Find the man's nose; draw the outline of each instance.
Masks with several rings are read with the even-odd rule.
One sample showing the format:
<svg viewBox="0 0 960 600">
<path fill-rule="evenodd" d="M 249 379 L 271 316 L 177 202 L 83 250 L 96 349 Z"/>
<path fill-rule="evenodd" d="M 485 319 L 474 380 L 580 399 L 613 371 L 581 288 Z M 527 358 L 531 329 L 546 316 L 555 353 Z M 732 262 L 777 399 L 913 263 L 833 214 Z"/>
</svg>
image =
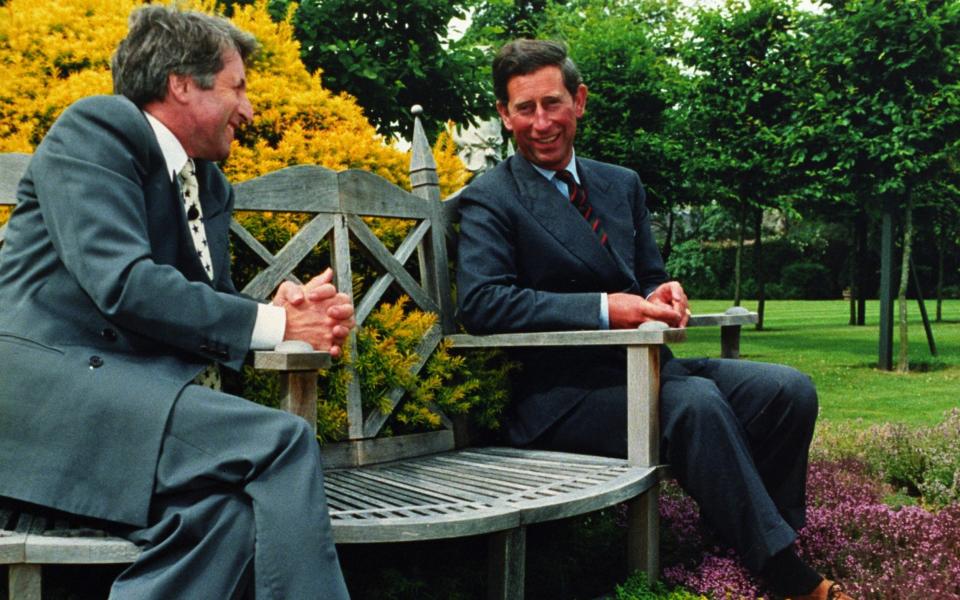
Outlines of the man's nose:
<svg viewBox="0 0 960 600">
<path fill-rule="evenodd" d="M 537 129 L 544 129 L 549 127 L 550 121 L 548 117 L 547 112 L 542 106 L 538 106 L 535 113 L 534 118 L 534 127 Z"/>
<path fill-rule="evenodd" d="M 241 117 L 245 123 L 250 123 L 253 119 L 253 110 L 252 105 L 249 99 L 245 93 L 244 93 L 241 99 L 240 105 L 238 111 Z"/>
</svg>

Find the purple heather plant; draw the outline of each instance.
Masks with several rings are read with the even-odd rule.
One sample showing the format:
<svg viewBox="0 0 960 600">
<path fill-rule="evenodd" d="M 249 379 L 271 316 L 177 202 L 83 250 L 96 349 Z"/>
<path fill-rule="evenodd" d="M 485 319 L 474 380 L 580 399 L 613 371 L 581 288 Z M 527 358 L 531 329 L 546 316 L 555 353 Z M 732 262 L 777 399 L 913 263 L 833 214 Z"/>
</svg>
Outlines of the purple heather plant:
<svg viewBox="0 0 960 600">
<path fill-rule="evenodd" d="M 882 503 L 890 487 L 877 480 L 865 463 L 855 459 L 812 462 L 809 470 L 807 526 L 799 533 L 798 551 L 819 571 L 843 582 L 854 597 L 862 600 L 883 599 L 912 600 L 917 599 L 960 600 L 960 504 L 955 502 L 937 511 L 929 511 L 917 506 L 895 508 Z M 714 541 L 713 536 L 701 527 L 696 504 L 672 483 L 666 485 L 659 504 L 664 526 L 664 579 L 674 585 L 681 585 L 715 599 L 764 597 L 767 592 L 761 582 L 753 580 L 731 552 Z"/>
</svg>

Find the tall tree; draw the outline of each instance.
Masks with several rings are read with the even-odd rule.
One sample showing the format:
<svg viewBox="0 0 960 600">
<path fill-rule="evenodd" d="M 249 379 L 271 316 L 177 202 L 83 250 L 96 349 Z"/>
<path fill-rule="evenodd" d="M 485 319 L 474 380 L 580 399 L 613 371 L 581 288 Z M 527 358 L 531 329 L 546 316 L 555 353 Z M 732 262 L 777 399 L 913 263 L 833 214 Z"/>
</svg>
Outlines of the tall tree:
<svg viewBox="0 0 960 600">
<path fill-rule="evenodd" d="M 898 212 L 902 224 L 900 274 L 900 370 L 907 370 L 906 290 L 909 273 L 914 205 L 934 200 L 930 184 L 951 176 L 950 160 L 960 134 L 960 67 L 960 3 L 953 0 L 839 0 L 831 4 L 821 20 L 814 22 L 810 37 L 814 95 L 804 114 L 805 127 L 810 131 L 810 154 L 805 157 L 808 172 L 856 199 L 857 205 L 874 214 L 884 214 L 888 224 Z M 886 332 L 882 331 L 880 365 L 888 368 L 890 347 L 884 348 Z M 881 320 L 887 319 L 892 309 L 882 308 Z M 880 290 L 884 304 L 889 298 L 887 290 Z"/>
<path fill-rule="evenodd" d="M 294 21 L 304 63 L 312 70 L 321 70 L 325 88 L 346 92 L 358 99 L 370 120 L 383 135 L 409 134 L 412 126 L 409 111 L 413 104 L 424 106 L 423 120 L 432 133 L 436 133 L 447 120 L 474 124 L 477 118 L 494 115 L 488 92 L 488 59 L 483 49 L 463 41 L 450 39 L 448 33 L 451 20 L 464 17 L 467 1 L 431 0 L 375 0 L 359 3 L 352 0 L 304 0 L 299 4 Z M 274 0 L 272 5 L 278 14 L 289 4 L 289 0 Z"/>
<path fill-rule="evenodd" d="M 784 0 L 759 0 L 749 3 L 738 0 L 729 0 L 723 7 L 698 12 L 692 34 L 682 51 L 684 62 L 693 70 L 695 79 L 693 93 L 688 97 L 690 129 L 699 150 L 688 158 L 689 168 L 701 187 L 700 193 L 712 197 L 728 207 L 737 222 L 737 246 L 734 280 L 734 303 L 739 304 L 741 294 L 743 242 L 750 228 L 754 241 L 754 275 L 758 288 L 760 321 L 757 328 L 763 328 L 764 288 L 762 261 L 762 210 L 774 206 L 789 208 L 785 176 L 787 159 L 782 144 L 785 129 L 793 117 L 791 99 L 792 73 L 798 70 L 796 14 L 791 2 Z"/>
</svg>

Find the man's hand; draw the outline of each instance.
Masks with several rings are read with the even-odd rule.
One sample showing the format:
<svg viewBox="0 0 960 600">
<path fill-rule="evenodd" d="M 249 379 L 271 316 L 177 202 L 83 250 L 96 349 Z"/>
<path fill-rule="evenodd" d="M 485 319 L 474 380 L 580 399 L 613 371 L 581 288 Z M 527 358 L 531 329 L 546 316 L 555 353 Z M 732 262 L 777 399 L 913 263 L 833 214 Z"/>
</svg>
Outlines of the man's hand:
<svg viewBox="0 0 960 600">
<path fill-rule="evenodd" d="M 295 339 L 306 341 L 319 351 L 329 351 L 333 357 L 339 357 L 350 331 L 355 325 L 354 308 L 346 294 L 339 293 L 332 284 L 333 272 L 329 268 L 302 286 L 287 282 L 282 283 L 272 303 L 285 309 L 286 313 L 286 326 L 283 340 Z"/>
<path fill-rule="evenodd" d="M 659 285 L 648 298 L 651 303 L 668 306 L 681 315 L 681 319 L 679 323 L 673 326 L 685 327 L 691 314 L 688 299 L 680 283 L 676 281 L 672 281 Z"/>
<path fill-rule="evenodd" d="M 332 269 L 328 267 L 326 270 L 303 285 L 299 286 L 289 281 L 282 282 L 271 303 L 277 306 L 283 306 L 288 303 L 298 306 L 307 300 L 318 301 L 322 299 L 318 291 L 320 287 L 326 284 L 332 284 L 334 274 Z"/>
<path fill-rule="evenodd" d="M 681 327 L 685 325 L 687 317 L 685 313 L 679 312 L 671 306 L 659 302 L 649 301 L 640 296 L 624 293 L 613 293 L 608 295 L 608 304 L 610 327 L 616 329 L 635 328 L 647 321 L 662 321 L 673 327 Z"/>
</svg>

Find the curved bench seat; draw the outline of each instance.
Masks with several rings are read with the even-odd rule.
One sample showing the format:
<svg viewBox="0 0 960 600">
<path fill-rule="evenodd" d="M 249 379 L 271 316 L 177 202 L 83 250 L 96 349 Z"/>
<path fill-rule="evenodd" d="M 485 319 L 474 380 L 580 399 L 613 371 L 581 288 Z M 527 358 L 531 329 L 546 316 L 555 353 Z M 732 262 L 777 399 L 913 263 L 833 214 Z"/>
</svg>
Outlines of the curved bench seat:
<svg viewBox="0 0 960 600">
<path fill-rule="evenodd" d="M 520 450 L 508 448 L 473 448 L 386 463 L 328 471 L 324 479 L 336 543 L 368 543 L 438 539 L 500 531 L 538 522 L 573 516 L 613 505 L 634 497 L 653 486 L 657 479 L 657 468 L 630 466 L 623 460 L 556 452 Z"/>
</svg>

